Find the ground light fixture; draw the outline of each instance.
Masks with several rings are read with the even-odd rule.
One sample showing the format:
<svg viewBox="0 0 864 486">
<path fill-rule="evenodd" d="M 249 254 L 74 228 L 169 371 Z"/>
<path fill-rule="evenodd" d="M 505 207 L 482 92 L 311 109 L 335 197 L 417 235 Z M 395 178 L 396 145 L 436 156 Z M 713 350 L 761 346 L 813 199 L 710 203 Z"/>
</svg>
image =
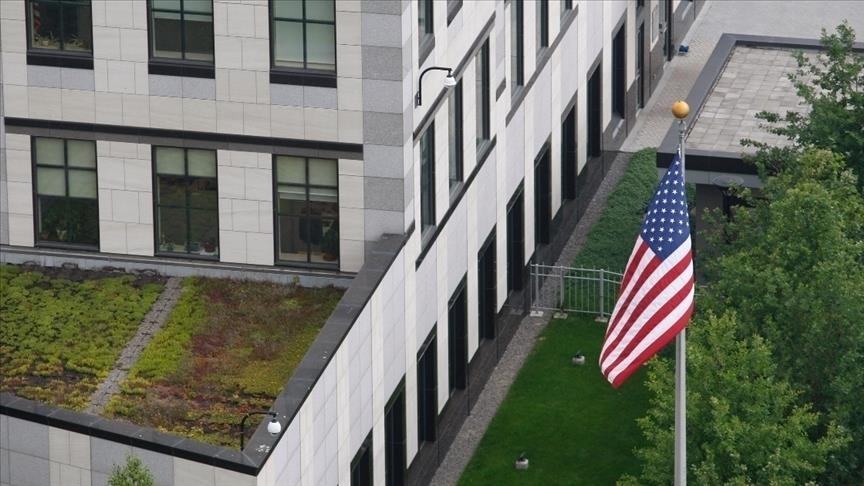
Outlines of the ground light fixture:
<svg viewBox="0 0 864 486">
<path fill-rule="evenodd" d="M 447 74 L 443 81 L 444 86 L 449 89 L 455 86 L 458 83 L 452 74 L 452 68 L 436 66 L 431 67 L 427 68 L 421 72 L 418 83 L 418 89 L 415 98 L 415 106 L 421 106 L 422 102 L 422 79 L 426 73 L 433 70 L 446 71 Z"/>
<path fill-rule="evenodd" d="M 267 415 L 271 417 L 269 422 L 267 425 L 267 431 L 272 436 L 277 436 L 282 430 L 282 426 L 277 417 L 277 413 L 272 411 L 254 411 L 245 414 L 240 423 L 240 450 L 244 450 L 245 440 L 245 428 L 247 419 L 251 416 L 256 415 Z"/>
</svg>

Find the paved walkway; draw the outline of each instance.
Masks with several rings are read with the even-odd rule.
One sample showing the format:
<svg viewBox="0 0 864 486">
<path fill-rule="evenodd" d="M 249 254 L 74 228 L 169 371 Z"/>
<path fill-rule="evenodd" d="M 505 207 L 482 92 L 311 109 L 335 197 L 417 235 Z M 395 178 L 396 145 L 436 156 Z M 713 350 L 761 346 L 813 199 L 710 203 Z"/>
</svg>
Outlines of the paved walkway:
<svg viewBox="0 0 864 486">
<path fill-rule="evenodd" d="M 786 2 L 774 0 L 715 0 L 707 3 L 682 43 L 690 45 L 689 55 L 677 57 L 667 65 L 667 70 L 622 147 L 622 152 L 633 152 L 646 147 L 658 147 L 673 121 L 669 108 L 673 102 L 686 97 L 718 41 L 723 33 L 818 38 L 822 27 L 831 30 L 846 17 L 858 34 L 858 39 L 864 38 L 864 2 L 852 1 L 804 1 Z M 438 469 L 431 484 L 445 486 L 456 484 L 525 360 L 532 350 L 537 337 L 549 321 L 550 316 L 548 312 L 544 317 L 525 317 L 519 327 Z M 577 225 L 557 263 L 568 265 L 584 242 L 588 231 L 604 208 L 609 195 L 623 173 L 629 161 L 629 153 L 622 153 L 614 160 L 609 172 L 592 200 L 586 213 Z"/>
<path fill-rule="evenodd" d="M 163 291 L 143 319 L 136 334 L 127 344 L 107 378 L 100 384 L 91 398 L 91 402 L 85 412 L 100 415 L 112 396 L 119 392 L 120 385 L 125 379 L 130 369 L 138 360 L 143 349 L 153 336 L 164 324 L 180 296 L 182 277 L 171 277 L 167 281 Z"/>
</svg>

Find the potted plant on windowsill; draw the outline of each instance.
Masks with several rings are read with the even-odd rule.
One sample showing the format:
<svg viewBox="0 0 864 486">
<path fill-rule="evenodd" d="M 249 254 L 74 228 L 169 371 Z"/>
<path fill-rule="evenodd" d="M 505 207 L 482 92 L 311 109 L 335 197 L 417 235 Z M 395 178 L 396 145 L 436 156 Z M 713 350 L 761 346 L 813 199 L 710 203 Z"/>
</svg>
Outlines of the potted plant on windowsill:
<svg viewBox="0 0 864 486">
<path fill-rule="evenodd" d="M 321 242 L 322 258 L 326 261 L 330 262 L 338 260 L 339 250 L 339 234 L 338 221 L 334 221 L 329 227 L 324 234 Z"/>
</svg>

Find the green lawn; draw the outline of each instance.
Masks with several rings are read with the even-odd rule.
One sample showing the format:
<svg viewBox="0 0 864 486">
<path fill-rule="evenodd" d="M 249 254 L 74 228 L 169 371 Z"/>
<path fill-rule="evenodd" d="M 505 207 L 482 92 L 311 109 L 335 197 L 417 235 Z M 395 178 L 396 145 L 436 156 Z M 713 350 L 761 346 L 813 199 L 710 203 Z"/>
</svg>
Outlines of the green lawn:
<svg viewBox="0 0 864 486">
<path fill-rule="evenodd" d="M 632 452 L 642 439 L 634 419 L 644 414 L 648 404 L 648 393 L 643 385 L 644 371 L 639 371 L 620 389 L 614 390 L 601 374 L 597 360 L 606 326 L 585 316 L 551 321 L 540 337 L 536 346 L 497 413 L 460 481 L 461 485 L 528 485 L 575 485 L 579 484 L 612 485 L 624 473 L 638 473 L 638 464 Z M 524 471 L 515 470 L 514 461 L 523 451 L 529 457 L 530 467 Z M 587 357 L 585 366 L 572 366 L 570 356 L 581 350 Z"/>
<path fill-rule="evenodd" d="M 62 269 L 32 269 L 11 265 L 0 265 L 0 391 L 7 391 L 23 397 L 75 410 L 84 410 L 99 382 L 105 378 L 128 341 L 135 333 L 141 320 L 158 297 L 164 285 L 160 279 Z"/>
<path fill-rule="evenodd" d="M 644 371 L 637 372 L 618 390 L 613 389 L 601 374 L 597 362 L 606 326 L 595 322 L 592 316 L 571 317 L 565 320 L 552 320 L 544 331 L 491 424 L 460 481 L 464 485 L 508 484 L 567 485 L 612 485 L 625 473 L 637 474 L 639 465 L 633 451 L 643 440 L 634 420 L 644 414 L 648 406 L 648 393 L 644 386 Z M 625 174 L 609 198 L 606 209 L 590 232 L 585 246 L 573 262 L 574 266 L 623 271 L 632 249 L 649 199 L 658 179 L 655 163 L 655 150 L 647 149 L 634 154 Z M 515 471 L 514 461 L 523 451 L 529 457 L 530 467 L 525 471 Z M 570 364 L 571 355 L 580 350 L 587 356 L 587 364 L 576 368 Z"/>
</svg>

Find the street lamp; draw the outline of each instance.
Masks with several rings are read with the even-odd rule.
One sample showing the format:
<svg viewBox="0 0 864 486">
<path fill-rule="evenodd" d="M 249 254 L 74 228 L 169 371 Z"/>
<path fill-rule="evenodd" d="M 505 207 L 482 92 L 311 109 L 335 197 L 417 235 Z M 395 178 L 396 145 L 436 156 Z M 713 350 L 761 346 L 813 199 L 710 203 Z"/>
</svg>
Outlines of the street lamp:
<svg viewBox="0 0 864 486">
<path fill-rule="evenodd" d="M 270 411 L 254 411 L 245 414 L 240 423 L 240 450 L 244 450 L 245 440 L 245 430 L 246 420 L 253 415 L 269 415 L 271 418 L 267 426 L 268 433 L 272 436 L 278 435 L 282 431 L 282 426 L 276 417 L 278 416 L 276 412 Z"/>
<path fill-rule="evenodd" d="M 415 96 L 415 107 L 422 105 L 422 80 L 424 75 L 431 70 L 447 71 L 447 75 L 444 79 L 443 84 L 447 89 L 451 88 L 458 83 L 452 74 L 452 68 L 432 66 L 421 72 L 418 83 L 418 90 Z"/>
</svg>

